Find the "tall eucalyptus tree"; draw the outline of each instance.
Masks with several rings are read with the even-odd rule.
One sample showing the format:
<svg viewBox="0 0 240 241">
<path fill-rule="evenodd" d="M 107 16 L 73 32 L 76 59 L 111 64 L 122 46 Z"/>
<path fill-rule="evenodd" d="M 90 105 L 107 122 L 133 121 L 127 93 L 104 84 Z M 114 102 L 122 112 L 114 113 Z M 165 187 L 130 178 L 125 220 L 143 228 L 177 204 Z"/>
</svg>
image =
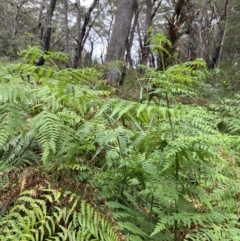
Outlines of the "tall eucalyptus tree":
<svg viewBox="0 0 240 241">
<path fill-rule="evenodd" d="M 124 59 L 126 48 L 127 40 L 129 36 L 132 21 L 134 10 L 134 9 L 136 2 L 135 0 L 117 0 L 115 20 L 110 40 L 107 50 L 106 58 L 106 62 L 111 62 L 121 60 L 119 61 L 124 61 Z M 124 64 L 123 63 L 123 67 L 120 71 L 116 68 L 110 68 L 107 73 L 107 78 L 110 84 L 114 86 L 122 85 L 124 80 L 125 72 L 124 68 Z M 122 72 L 122 74 L 119 73 Z"/>
<path fill-rule="evenodd" d="M 48 51 L 50 47 L 51 36 L 52 32 L 52 20 L 56 4 L 57 0 L 50 0 L 50 2 L 47 11 L 46 16 L 45 27 L 44 34 L 43 49 L 44 51 Z"/>
</svg>

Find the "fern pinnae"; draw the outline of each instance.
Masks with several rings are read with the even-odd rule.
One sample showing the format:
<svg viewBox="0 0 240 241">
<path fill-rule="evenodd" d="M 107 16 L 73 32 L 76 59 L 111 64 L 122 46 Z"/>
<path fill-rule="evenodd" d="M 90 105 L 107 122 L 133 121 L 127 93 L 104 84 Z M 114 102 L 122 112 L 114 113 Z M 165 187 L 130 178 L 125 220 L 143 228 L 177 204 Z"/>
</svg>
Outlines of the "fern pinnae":
<svg viewBox="0 0 240 241">
<path fill-rule="evenodd" d="M 100 108 L 97 113 L 95 117 L 96 117 L 96 118 L 100 116 L 104 113 L 106 112 L 107 114 L 112 105 L 116 100 L 112 100 L 110 99 L 106 101 L 104 100 L 103 102 L 103 99 L 100 103 L 99 102 Z M 103 104 L 102 106 L 100 105 Z"/>
<path fill-rule="evenodd" d="M 123 110 L 126 104 L 126 102 L 124 101 L 119 101 L 115 100 L 112 107 L 110 118 L 112 118 L 116 116 Z"/>
<path fill-rule="evenodd" d="M 27 113 L 26 114 L 25 110 L 21 109 L 21 105 L 20 105 L 16 103 L 10 103 L 9 105 L 7 104 L 2 105 L 0 109 L 0 118 L 1 122 L 0 127 L 1 131 L 0 136 L 0 148 L 3 148 L 7 142 L 11 140 L 14 136 L 19 134 L 19 132 L 23 130 L 25 123 L 24 124 L 24 119 Z"/>
<path fill-rule="evenodd" d="M 117 110 L 118 115 L 118 119 L 120 119 L 124 114 L 129 115 L 127 114 L 131 113 L 131 110 L 134 110 L 136 106 L 136 103 L 132 102 L 125 102 L 125 106 L 122 108 L 121 106 L 118 112 Z"/>
<path fill-rule="evenodd" d="M 43 111 L 32 119 L 30 123 L 31 127 L 32 125 L 33 130 L 36 134 L 39 141 L 43 149 L 42 159 L 45 163 L 51 153 L 54 154 L 59 150 L 61 145 L 63 145 L 64 142 L 68 141 L 68 143 L 72 141 L 74 137 L 70 128 L 69 132 L 62 131 L 66 129 L 61 119 L 56 115 L 52 113 L 45 111 Z M 64 139 L 60 139 L 62 134 Z"/>
<path fill-rule="evenodd" d="M 134 234 L 136 234 L 141 235 L 141 236 L 146 238 L 147 236 L 148 238 L 148 234 L 143 231 L 132 223 L 128 222 L 118 222 L 118 226 L 119 225 L 121 229 L 126 229 L 130 231 Z"/>
</svg>

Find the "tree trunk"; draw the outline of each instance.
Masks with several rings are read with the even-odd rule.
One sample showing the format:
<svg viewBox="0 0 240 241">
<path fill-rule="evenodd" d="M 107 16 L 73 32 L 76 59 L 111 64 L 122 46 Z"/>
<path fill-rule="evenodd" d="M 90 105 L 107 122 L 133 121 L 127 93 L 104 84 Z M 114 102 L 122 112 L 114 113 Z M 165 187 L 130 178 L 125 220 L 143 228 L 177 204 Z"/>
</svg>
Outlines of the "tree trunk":
<svg viewBox="0 0 240 241">
<path fill-rule="evenodd" d="M 120 60 L 120 61 L 124 61 L 124 56 L 126 48 L 126 45 L 130 30 L 134 9 L 134 5 L 135 1 L 133 0 L 117 0 L 117 8 L 116 12 L 115 21 L 108 48 L 107 49 L 106 62 L 110 62 Z M 120 78 L 125 76 L 124 69 L 125 69 L 123 64 L 123 68 L 119 71 L 120 70 L 117 68 L 112 66 L 112 68 L 108 70 L 107 74 L 107 78 L 109 82 L 112 86 L 117 86 L 123 84 L 123 78 Z M 122 72 L 122 74 L 119 73 Z"/>
<path fill-rule="evenodd" d="M 147 65 L 149 63 L 150 66 L 154 66 L 154 60 L 151 58 L 150 53 L 151 55 L 149 44 L 150 46 L 150 38 L 151 36 L 149 32 L 148 32 L 150 28 L 152 25 L 152 21 L 156 13 L 162 2 L 162 0 L 158 2 L 158 3 L 154 10 L 153 8 L 156 1 L 149 0 L 145 0 L 146 6 L 146 13 L 145 26 L 144 41 L 143 45 L 141 49 L 141 55 L 142 53 L 141 60 L 141 64 Z"/>
<path fill-rule="evenodd" d="M 68 0 L 64 0 L 64 12 L 65 28 L 65 51 L 68 55 L 69 53 L 69 35 L 68 20 Z"/>
<path fill-rule="evenodd" d="M 13 47 L 14 57 L 16 60 L 17 56 L 17 51 L 16 38 L 19 30 L 19 26 L 20 18 L 22 14 L 21 12 L 22 10 L 23 5 L 29 1 L 27 0 L 22 0 L 19 4 L 18 3 L 16 7 L 17 9 L 16 14 L 14 19 L 13 36 Z"/>
<path fill-rule="evenodd" d="M 134 9 L 134 19 L 131 30 L 129 37 L 127 40 L 126 47 L 126 61 L 132 68 L 133 66 L 133 61 L 131 56 L 131 52 L 134 38 L 134 34 L 136 30 L 137 24 L 138 24 L 139 14 L 142 8 L 142 5 L 139 9 L 137 0 L 135 0 Z"/>
<path fill-rule="evenodd" d="M 178 51 L 179 44 L 179 40 L 183 34 L 182 27 L 189 19 L 190 18 L 189 14 L 189 10 L 188 8 L 191 0 L 179 0 L 177 1 L 173 1 L 173 8 L 174 6 L 173 14 L 169 15 L 166 15 L 167 25 L 167 37 L 170 41 L 171 42 L 171 46 L 170 47 L 167 43 L 163 46 L 168 53 L 164 52 L 163 53 L 163 61 L 162 63 L 161 58 L 162 57 L 158 56 L 158 68 L 159 70 L 163 70 L 177 62 L 175 55 Z"/>
<path fill-rule="evenodd" d="M 14 20 L 13 36 L 14 37 L 16 37 L 19 29 L 19 23 L 21 14 L 22 6 L 29 0 L 24 0 L 22 1 L 16 6 L 17 10 Z"/>
<path fill-rule="evenodd" d="M 224 40 L 227 28 L 228 11 L 228 7 L 230 2 L 230 0 L 225 0 L 224 2 L 224 6 L 222 12 L 220 13 L 220 17 L 219 30 L 217 36 L 217 41 L 216 46 L 213 53 L 212 58 L 211 56 L 210 60 L 208 67 L 210 68 L 213 68 L 217 66 L 219 61 L 221 57 Z"/>
<path fill-rule="evenodd" d="M 38 40 L 42 40 L 43 38 L 43 27 L 42 23 L 43 17 L 43 12 L 45 8 L 46 0 L 42 0 L 40 7 L 38 19 L 37 25 L 37 29 L 35 35 L 35 41 L 37 42 Z"/>
<path fill-rule="evenodd" d="M 203 48 L 202 39 L 202 18 L 201 20 L 202 11 L 204 11 L 206 7 L 206 0 L 203 2 L 202 9 L 204 10 L 199 10 L 196 14 L 195 11 L 195 3 L 193 3 L 189 4 L 188 10 L 189 14 L 189 18 L 187 22 L 186 23 L 187 28 L 186 30 L 186 34 L 188 34 L 188 38 L 187 55 L 187 60 L 190 61 L 196 60 L 199 56 L 200 57 L 198 53 L 200 50 L 201 52 Z"/>
<path fill-rule="evenodd" d="M 51 36 L 52 30 L 52 19 L 57 0 L 51 0 L 47 11 L 46 18 L 46 24 L 45 28 L 44 37 L 43 49 L 44 51 L 48 51 L 50 47 Z"/>
<path fill-rule="evenodd" d="M 145 28 L 144 45 L 143 43 L 142 54 L 142 58 L 141 63 L 145 65 L 149 62 L 149 57 L 150 49 L 149 44 L 150 46 L 150 35 L 148 31 L 152 24 L 152 16 L 151 18 L 153 5 L 152 2 L 152 0 L 145 0 L 146 6 L 147 7 L 146 12 Z"/>
<path fill-rule="evenodd" d="M 79 68 L 77 67 L 81 66 L 82 53 L 86 39 L 86 38 L 88 35 L 91 28 L 91 26 L 90 25 L 88 31 L 87 32 L 87 27 L 90 21 L 91 14 L 97 4 L 99 0 L 94 0 L 92 4 L 85 15 L 84 21 L 81 29 L 80 25 L 81 27 L 80 8 L 80 0 L 76 1 L 75 5 L 77 13 L 77 45 L 75 53 L 74 61 L 73 66 L 75 68 Z"/>
</svg>

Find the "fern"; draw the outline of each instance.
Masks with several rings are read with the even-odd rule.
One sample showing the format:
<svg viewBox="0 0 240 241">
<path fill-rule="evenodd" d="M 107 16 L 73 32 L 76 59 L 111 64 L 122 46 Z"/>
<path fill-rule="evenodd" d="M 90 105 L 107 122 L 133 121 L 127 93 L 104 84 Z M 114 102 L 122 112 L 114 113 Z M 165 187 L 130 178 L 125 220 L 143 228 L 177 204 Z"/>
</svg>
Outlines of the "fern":
<svg viewBox="0 0 240 241">
<path fill-rule="evenodd" d="M 170 68 L 164 72 L 148 71 L 153 84 L 159 86 L 154 92 L 164 94 L 167 102 L 166 107 L 156 106 L 147 106 L 143 104 L 112 100 L 104 102 L 95 118 L 105 115 L 110 126 L 118 126 L 122 122 L 123 127 L 130 127 L 132 131 L 130 136 L 131 144 L 125 146 L 124 156 L 121 156 L 116 147 L 112 147 L 106 154 L 107 160 L 115 161 L 114 171 L 110 170 L 100 178 L 101 173 L 97 177 L 104 193 L 109 193 L 109 187 L 104 187 L 110 183 L 114 189 L 114 183 L 121 185 L 120 194 L 116 196 L 119 202 L 135 210 L 135 216 L 141 215 L 137 207 L 141 205 L 149 211 L 149 219 L 156 223 L 160 220 L 154 229 L 152 225 L 152 237 L 147 239 L 174 240 L 179 240 L 180 230 L 185 229 L 184 237 L 186 238 L 188 233 L 192 233 L 202 227 L 202 223 L 212 223 L 219 227 L 232 226 L 232 211 L 236 221 L 237 215 L 237 204 L 232 186 L 238 187 L 238 175 L 232 168 L 228 161 L 221 156 L 221 152 L 228 151 L 232 142 L 231 138 L 222 136 L 217 129 L 216 120 L 219 116 L 201 107 L 179 105 L 171 107 L 169 97 L 181 94 L 188 95 L 194 94 L 194 88 L 204 76 L 204 72 L 200 72 L 197 68 L 205 68 L 205 63 L 199 60 L 194 63 L 188 63 Z M 123 207 L 116 211 L 123 223 L 134 222 Z M 102 145 L 108 146 L 108 141 L 103 138 L 107 132 L 103 131 L 101 137 Z M 132 233 L 140 238 L 141 234 L 132 228 Z M 186 208 L 193 211 L 191 215 L 185 212 Z M 177 227 L 174 232 L 169 232 L 173 227 Z M 235 173 L 229 176 L 231 170 Z M 210 235 L 207 229 L 205 235 Z M 109 182 L 104 182 L 105 177 Z M 123 224 L 121 229 L 126 229 Z M 226 211 L 227 205 L 230 208 Z"/>
<path fill-rule="evenodd" d="M 218 105 L 212 105 L 212 109 L 219 112 L 220 115 L 218 119 L 218 123 L 217 123 L 220 130 L 220 131 L 229 133 L 230 134 L 235 135 L 239 135 L 239 124 L 240 110 L 239 112 L 240 96 L 238 95 L 236 95 L 232 100 L 230 99 L 226 99 L 221 103 Z"/>
<path fill-rule="evenodd" d="M 92 69 L 71 70 L 62 68 L 58 61 L 64 61 L 64 55 L 53 53 L 42 53 L 39 49 L 33 48 L 25 52 L 29 64 L 18 64 L 11 73 L 13 77 L 4 82 L 0 91 L 0 116 L 1 120 L 0 147 L 1 160 L 0 165 L 0 186 L 2 199 L 6 200 L 2 205 L 0 224 L 0 240 L 7 240 L 145 240 L 238 240 L 238 210 L 239 182 L 238 133 L 239 129 L 234 121 L 238 113 L 238 99 L 230 102 L 230 106 L 222 105 L 216 110 L 188 104 L 181 104 L 181 97 L 191 101 L 197 97 L 197 89 L 205 75 L 205 63 L 200 60 L 170 67 L 163 71 L 147 69 L 144 77 L 148 78 L 152 91 L 160 99 L 159 104 L 139 103 L 114 97 L 107 91 L 103 91 L 98 80 L 99 73 Z M 40 55 L 46 59 L 46 65 L 40 67 L 31 65 Z M 220 133 L 218 121 L 224 120 L 225 134 Z M 46 189 L 46 180 L 51 184 Z M 123 237 L 115 230 L 121 230 Z M 34 191 L 23 191 L 28 188 Z M 161 48 L 155 51 L 165 51 Z"/>
<path fill-rule="evenodd" d="M 1 231 L 0 236 L 1 240 L 55 240 L 104 240 L 120 240 L 118 234 L 115 230 L 114 226 L 102 215 L 89 204 L 85 200 L 81 200 L 74 195 L 74 193 L 69 192 L 65 193 L 61 193 L 56 190 L 50 189 L 41 190 L 42 194 L 38 198 L 34 198 L 34 191 L 24 191 L 18 199 L 13 207 L 7 215 L 0 221 L 0 229 Z M 62 199 L 66 199 L 69 205 L 64 208 L 59 207 Z M 52 204 L 52 213 L 48 208 L 49 202 Z"/>
<path fill-rule="evenodd" d="M 58 116 L 52 113 L 51 113 L 44 111 L 37 115 L 31 120 L 30 125 L 32 128 L 43 150 L 42 156 L 42 160 L 45 164 L 48 159 L 48 157 L 50 157 L 56 154 L 60 149 L 64 152 L 62 149 L 67 148 L 67 146 L 70 142 L 75 140 L 73 129 L 67 128 Z"/>
<path fill-rule="evenodd" d="M 2 130 L 0 134 L 0 146 L 1 150 L 3 148 L 5 143 L 11 140 L 11 138 L 19 134 L 23 129 L 25 123 L 23 119 L 27 118 L 27 114 L 24 110 L 24 106 L 23 108 L 20 103 L 11 103 L 6 103 L 1 105 L 0 110 L 0 122 L 1 120 L 0 126 L 1 130 Z"/>
</svg>

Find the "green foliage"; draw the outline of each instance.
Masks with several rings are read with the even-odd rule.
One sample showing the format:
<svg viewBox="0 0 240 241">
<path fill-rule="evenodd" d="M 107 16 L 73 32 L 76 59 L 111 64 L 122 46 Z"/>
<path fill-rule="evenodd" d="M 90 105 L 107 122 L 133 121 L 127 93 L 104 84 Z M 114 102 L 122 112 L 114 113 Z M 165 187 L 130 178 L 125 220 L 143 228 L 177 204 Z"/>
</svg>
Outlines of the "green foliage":
<svg viewBox="0 0 240 241">
<path fill-rule="evenodd" d="M 16 201 L 14 205 L 6 216 L 1 219 L 0 224 L 0 238 L 2 241 L 15 240 L 33 240 L 37 241 L 50 240 L 81 240 L 85 241 L 90 240 L 115 241 L 119 240 L 118 235 L 113 225 L 102 215 L 88 203 L 84 200 L 82 200 L 75 194 L 68 191 L 64 192 L 52 189 L 43 189 L 41 190 L 27 190 L 22 193 Z"/>
<path fill-rule="evenodd" d="M 240 103 L 240 97 L 239 95 L 235 95 L 233 99 L 224 99 L 218 106 L 217 104 L 212 106 L 212 108 L 219 112 L 221 114 L 219 118 L 219 122 L 218 124 L 220 131 L 229 133 L 233 135 L 240 135 L 240 128 L 239 124 L 240 124 L 239 120 L 240 116 L 240 111 L 239 107 Z"/>
<path fill-rule="evenodd" d="M 231 59 L 231 63 L 221 63 L 219 69 L 214 69 L 210 71 L 209 72 L 207 76 L 206 82 L 206 86 L 203 86 L 203 92 L 205 89 L 204 95 L 210 98 L 214 99 L 214 98 L 218 101 L 226 97 L 231 98 L 238 92 L 240 86 L 239 79 L 240 76 L 238 60 L 234 63 L 234 59 Z"/>
<path fill-rule="evenodd" d="M 23 79 L 19 78 L 17 84 L 13 78 L 13 83 L 3 83 L 0 93 L 0 97 L 1 105 L 0 109 L 1 129 L 3 130 L 0 134 L 0 147 L 4 153 L 6 159 L 7 146 L 14 141 L 19 135 L 23 137 L 29 132 L 35 137 L 31 141 L 37 141 L 37 144 L 42 151 L 41 160 L 45 163 L 58 153 L 65 154 L 72 158 L 71 146 L 77 146 L 77 137 L 75 133 L 82 123 L 85 115 L 92 114 L 91 106 L 97 101 L 98 96 L 103 96 L 108 92 L 92 90 L 92 85 L 98 76 L 95 70 L 86 69 L 82 70 L 73 70 L 71 69 L 58 71 L 49 66 L 40 67 L 29 64 L 19 64 L 15 67 Z M 30 49 L 30 53 L 27 52 L 26 56 L 30 58 L 30 62 L 33 62 L 39 54 L 43 54 L 35 49 Z M 62 59 L 64 58 L 60 55 L 55 54 L 53 59 L 58 57 Z M 27 78 L 34 81 L 27 83 Z M 35 81 L 42 86 L 36 86 Z M 48 59 L 53 55 L 48 54 Z M 12 155 L 9 151 L 7 155 Z"/>
<path fill-rule="evenodd" d="M 157 54 L 166 53 L 168 56 L 169 54 L 168 50 L 167 52 L 167 47 L 171 48 L 172 46 L 171 42 L 169 41 L 165 35 L 161 33 L 153 35 L 152 34 L 152 29 L 151 27 L 148 31 L 148 34 L 152 37 L 150 38 L 151 42 L 151 46 L 150 46 L 154 52 L 159 53 Z M 165 48 L 164 46 L 165 44 Z"/>
<path fill-rule="evenodd" d="M 175 65 L 163 71 L 147 69 L 145 77 L 149 79 L 149 86 L 154 86 L 153 94 L 159 98 L 159 104 L 139 103 L 114 97 L 98 79 L 99 74 L 93 69 L 63 69 L 55 63 L 65 58 L 61 55 L 48 52 L 45 65 L 40 67 L 31 65 L 39 55 L 45 55 L 32 48 L 25 55 L 30 58 L 29 64 L 19 64 L 11 70 L 12 78 L 5 72 L 9 82 L 2 81 L 2 87 L 0 91 L 0 117 L 1 121 L 0 146 L 0 191 L 5 199 L 12 193 L 13 199 L 5 205 L 0 219 L 1 229 L 0 234 L 4 240 L 86 240 L 187 240 L 239 240 L 240 234 L 238 221 L 240 176 L 238 150 L 236 145 L 239 131 L 234 123 L 237 116 L 239 103 L 238 99 L 218 111 L 190 104 L 182 104 L 183 97 L 189 100 L 198 98 L 197 90 L 205 76 L 205 63 L 201 60 Z M 30 167 L 45 174 L 34 180 L 34 172 L 30 178 L 24 173 L 16 178 L 15 169 L 22 170 Z M 225 123 L 229 132 L 223 135 L 219 130 L 218 121 L 222 116 L 229 118 Z M 50 188 L 40 188 L 46 181 L 51 183 Z M 99 208 L 94 209 L 90 202 Z M 117 233 L 117 229 L 121 231 L 121 235 Z M 24 189 L 33 190 L 24 192 Z"/>
<path fill-rule="evenodd" d="M 171 95 L 174 97 L 179 94 L 183 94 L 190 97 L 194 95 L 196 87 L 200 86 L 201 82 L 205 76 L 205 70 L 206 66 L 205 62 L 201 59 L 197 59 L 196 61 L 186 62 L 182 64 L 178 64 L 170 67 L 163 71 L 155 71 L 152 69 L 147 70 L 146 76 L 151 80 L 149 84 L 152 86 L 156 86 L 156 89 L 152 92 L 158 94 Z"/>
<path fill-rule="evenodd" d="M 160 94 L 165 99 L 167 108 L 159 106 L 148 106 L 131 102 L 127 105 L 122 101 L 117 101 L 114 107 L 114 101 L 106 102 L 100 111 L 99 116 L 104 112 L 114 127 L 117 120 L 121 120 L 124 126 L 131 129 L 130 140 L 125 142 L 125 152 L 111 150 L 105 154 L 112 163 L 107 166 L 115 166 L 115 171 L 109 170 L 109 174 L 103 178 L 108 180 L 106 184 L 100 177 L 102 173 L 97 176 L 105 194 L 115 186 L 114 182 L 122 183 L 118 193 L 117 198 L 129 208 L 135 208 L 134 214 L 123 208 L 125 215 L 119 214 L 126 223 L 120 224 L 122 228 L 129 231 L 129 223 L 137 223 L 136 227 L 131 227 L 132 233 L 146 238 L 144 234 L 139 232 L 137 227 L 141 227 L 141 231 L 146 231 L 145 234 L 151 230 L 152 226 L 143 225 L 144 215 L 157 224 L 148 240 L 179 240 L 181 235 L 187 239 L 199 240 L 203 237 L 215 237 L 227 236 L 236 237 L 239 232 L 235 225 L 237 218 L 238 205 L 236 201 L 237 196 L 235 191 L 239 186 L 239 174 L 221 154 L 229 152 L 232 144 L 232 139 L 218 133 L 216 120 L 218 116 L 201 107 L 177 105 L 172 107 L 169 97 L 194 94 L 194 88 L 205 75 L 198 69 L 205 66 L 204 61 L 198 60 L 196 62 L 188 63 L 171 67 L 164 72 L 148 71 L 147 75 L 157 87 L 154 92 Z M 205 222 L 217 227 L 209 229 L 205 226 Z M 216 230 L 227 230 L 224 235 Z M 139 223 L 133 217 L 142 217 Z M 109 188 L 109 179 L 112 185 L 114 186 Z M 175 233 L 169 231 L 174 227 Z M 199 236 L 198 232 L 205 233 Z M 144 212 L 140 207 L 145 207 Z M 226 213 L 226 208 L 231 211 Z M 212 195 L 208 195 L 211 189 Z M 201 230 L 203 224 L 205 229 Z"/>
</svg>

